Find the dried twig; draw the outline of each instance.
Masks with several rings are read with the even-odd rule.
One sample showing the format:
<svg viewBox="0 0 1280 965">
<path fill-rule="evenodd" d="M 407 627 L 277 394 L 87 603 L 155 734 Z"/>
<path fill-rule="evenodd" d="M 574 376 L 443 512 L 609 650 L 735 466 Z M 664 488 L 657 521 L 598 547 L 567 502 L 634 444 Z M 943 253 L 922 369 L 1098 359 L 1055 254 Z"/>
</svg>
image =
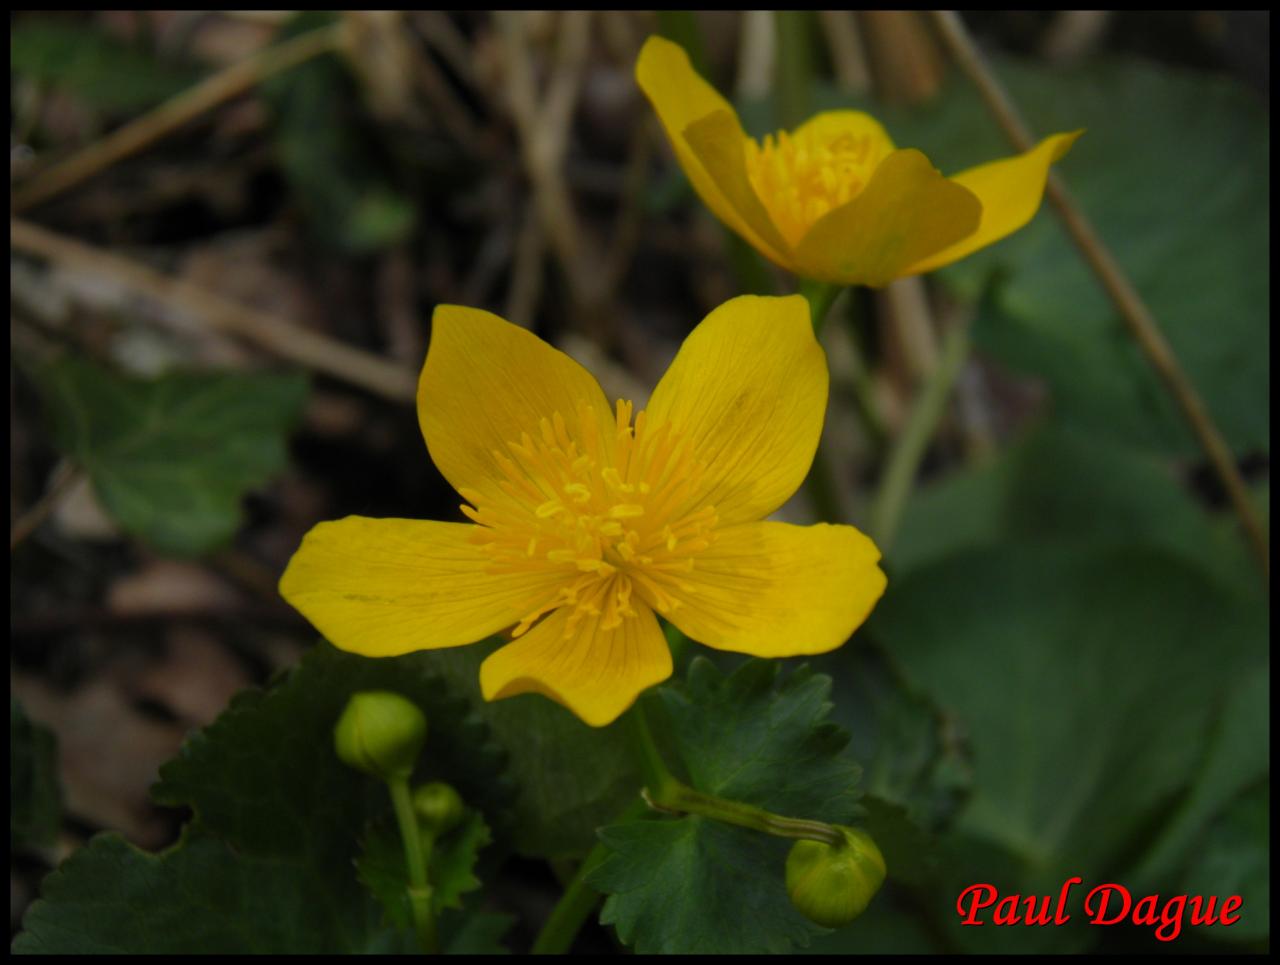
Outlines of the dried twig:
<svg viewBox="0 0 1280 965">
<path fill-rule="evenodd" d="M 1126 326 L 1177 403 L 1227 493 L 1264 575 L 1269 578 L 1269 553 L 1266 532 L 1230 450 L 1149 309 L 1055 173 L 1050 173 L 1046 191 L 1070 236 L 1120 312 Z M 961 19 L 954 11 L 935 11 L 933 17 L 942 38 L 963 71 L 969 76 L 1011 143 L 1020 151 L 1031 150 L 1035 141 L 1012 101 L 976 47 Z"/>
<path fill-rule="evenodd" d="M 138 152 L 203 113 L 245 91 L 267 77 L 281 72 L 320 54 L 336 49 L 342 38 L 341 26 L 334 26 L 316 30 L 260 51 L 243 61 L 227 68 L 121 127 L 65 160 L 36 174 L 14 192 L 11 202 L 12 211 L 18 213 L 46 201 L 119 161 Z"/>
<path fill-rule="evenodd" d="M 11 222 L 11 246 L 65 266 L 95 273 L 199 319 L 211 328 L 237 336 L 291 362 L 340 379 L 397 402 L 411 402 L 415 397 L 416 379 L 414 373 L 373 354 L 344 345 L 335 340 L 269 314 L 234 303 L 193 284 L 169 277 L 144 265 L 57 234 L 15 218 Z"/>
<path fill-rule="evenodd" d="M 81 475 L 80 471 L 68 460 L 63 460 L 55 470 L 41 498 L 15 521 L 11 529 L 11 552 L 44 522 L 48 518 Z"/>
</svg>

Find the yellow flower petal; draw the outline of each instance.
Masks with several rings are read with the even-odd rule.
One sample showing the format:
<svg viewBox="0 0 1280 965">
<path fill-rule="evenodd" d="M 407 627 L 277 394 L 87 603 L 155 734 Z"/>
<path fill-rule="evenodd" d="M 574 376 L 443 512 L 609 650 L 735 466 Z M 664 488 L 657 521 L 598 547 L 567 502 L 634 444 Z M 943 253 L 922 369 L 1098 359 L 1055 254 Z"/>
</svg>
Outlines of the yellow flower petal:
<svg viewBox="0 0 1280 965">
<path fill-rule="evenodd" d="M 799 143 L 808 141 L 837 148 L 844 142 L 867 138 L 865 161 L 873 167 L 896 148 L 888 133 L 880 122 L 866 112 L 851 110 L 832 110 L 818 113 L 791 131 L 791 138 Z"/>
<path fill-rule="evenodd" d="M 757 520 L 778 508 L 799 486 L 809 470 L 820 435 L 828 396 L 828 374 L 825 356 L 813 333 L 808 302 L 800 295 L 781 297 L 740 296 L 712 311 L 688 337 L 652 395 L 646 416 L 655 427 L 670 420 L 679 437 L 692 443 L 694 457 L 705 466 L 698 490 L 689 496 L 686 509 L 712 505 L 722 524 Z"/>
<path fill-rule="evenodd" d="M 703 199 L 714 212 L 765 255 L 783 267 L 790 267 L 790 248 L 779 232 L 749 179 L 745 153 L 747 138 L 735 113 L 728 111 L 718 111 L 684 128 L 683 136 L 702 170 L 719 192 L 721 199 L 728 204 L 740 223 L 736 224 L 704 194 Z"/>
<path fill-rule="evenodd" d="M 820 524 L 806 527 L 768 521 L 745 524 L 718 531 L 715 543 L 698 556 L 693 571 L 680 577 L 689 589 L 676 594 L 680 602 L 668 618 L 693 640 L 714 648 L 773 658 L 826 652 L 842 645 L 865 619 L 885 589 L 886 579 L 877 562 L 881 555 L 870 539 L 851 526 Z"/>
<path fill-rule="evenodd" d="M 981 220 L 981 204 L 970 190 L 943 177 L 920 151 L 911 149 L 894 151 L 877 167 L 867 187 L 850 202 L 828 213 L 809 230 L 796 250 L 797 273 L 817 280 L 845 285 L 858 284 L 880 287 L 906 273 L 909 266 L 973 233 Z"/>
<path fill-rule="evenodd" d="M 418 385 L 418 408 L 420 424 L 433 461 L 454 489 L 472 488 L 501 501 L 498 482 L 506 477 L 494 454 L 507 455 L 510 444 L 519 444 L 523 434 L 538 437 L 541 421 L 561 416 L 571 439 L 581 436 L 580 407 L 589 406 L 600 444 L 612 451 L 615 429 L 613 410 L 593 376 L 574 360 L 531 333 L 485 311 L 452 305 L 439 305 L 434 312 L 430 347 Z"/>
<path fill-rule="evenodd" d="M 956 243 L 929 255 L 911 266 L 904 274 L 915 274 L 930 271 L 958 260 L 1009 235 L 1030 221 L 1040 206 L 1050 165 L 1063 157 L 1084 130 L 1047 136 L 1035 148 L 1023 154 L 973 167 L 949 179 L 973 192 L 982 203 L 982 217 L 976 231 Z"/>
<path fill-rule="evenodd" d="M 337 647 L 368 656 L 387 656 L 472 643 L 515 623 L 553 597 L 563 582 L 563 575 L 557 571 L 495 575 L 485 571 L 492 561 L 488 553 L 469 539 L 478 529 L 468 524 L 352 516 L 338 521 L 320 523 L 309 532 L 280 580 L 280 594 Z"/>
<path fill-rule="evenodd" d="M 661 37 L 653 36 L 646 41 L 636 64 L 636 80 L 656 111 L 679 162 L 700 198 L 723 222 L 776 262 L 785 260 L 785 247 L 766 217 L 760 221 L 759 203 L 747 182 L 743 158 L 745 136 L 732 105 L 695 72 L 683 48 Z M 694 146 L 685 138 L 693 125 L 692 137 L 717 173 L 709 173 Z M 696 123 L 720 113 L 726 114 L 699 128 Z M 719 183 L 717 177 L 729 177 L 727 183 Z"/>
<path fill-rule="evenodd" d="M 672 671 L 671 655 L 664 636 L 651 610 L 638 604 L 635 616 L 624 619 L 618 627 L 607 630 L 600 628 L 600 618 L 585 614 L 566 636 L 570 608 L 560 608 L 520 638 L 487 657 L 480 670 L 481 689 L 486 701 L 532 692 L 539 693 L 561 703 L 590 726 L 606 726 L 627 710 L 645 688 L 667 679 Z"/>
</svg>

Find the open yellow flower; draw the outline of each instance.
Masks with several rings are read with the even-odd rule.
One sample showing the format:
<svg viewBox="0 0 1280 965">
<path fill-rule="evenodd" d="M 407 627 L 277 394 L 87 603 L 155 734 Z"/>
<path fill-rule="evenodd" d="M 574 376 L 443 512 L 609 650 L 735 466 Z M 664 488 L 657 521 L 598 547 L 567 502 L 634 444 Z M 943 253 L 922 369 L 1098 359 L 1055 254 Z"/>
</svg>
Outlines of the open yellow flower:
<svg viewBox="0 0 1280 965">
<path fill-rule="evenodd" d="M 882 286 L 895 279 L 939 268 L 999 240 L 1026 224 L 1039 208 L 1050 164 L 1063 157 L 1081 131 L 1051 135 L 1025 154 L 974 167 L 951 178 L 943 177 L 918 149 L 897 149 L 880 123 L 857 110 L 820 113 L 792 131 L 765 137 L 763 145 L 746 134 L 732 106 L 694 71 L 682 47 L 655 35 L 645 43 L 636 66 L 636 78 L 659 116 L 681 166 L 701 199 L 722 221 L 773 262 L 799 276 L 833 284 Z"/>
<path fill-rule="evenodd" d="M 827 403 L 828 371 L 803 297 L 745 297 L 720 305 L 688 337 L 644 410 L 633 415 L 629 401 L 610 407 L 595 379 L 576 362 L 530 333 L 487 312 L 455 306 L 438 306 L 418 394 L 420 423 L 434 463 L 465 500 L 466 523 L 352 517 L 319 524 L 307 535 L 281 579 L 280 593 L 338 647 L 372 657 L 463 645 L 513 626 L 514 641 L 490 655 L 481 668 L 481 689 L 487 700 L 536 691 L 562 703 L 590 725 L 607 725 L 673 668 L 656 612 L 705 645 L 769 658 L 818 653 L 839 647 L 868 614 L 886 585 L 875 544 L 853 527 L 821 524 L 806 527 L 762 520 L 793 493 L 807 474 L 817 445 Z"/>
</svg>

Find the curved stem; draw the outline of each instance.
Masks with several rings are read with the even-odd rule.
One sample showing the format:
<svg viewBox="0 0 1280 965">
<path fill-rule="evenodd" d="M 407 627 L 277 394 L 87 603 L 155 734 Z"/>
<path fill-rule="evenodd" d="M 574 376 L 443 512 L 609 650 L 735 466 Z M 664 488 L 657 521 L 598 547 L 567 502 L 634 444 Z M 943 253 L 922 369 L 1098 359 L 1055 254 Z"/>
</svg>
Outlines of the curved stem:
<svg viewBox="0 0 1280 965">
<path fill-rule="evenodd" d="M 664 809 L 699 815 L 730 824 L 786 838 L 813 840 L 835 846 L 840 846 L 844 839 L 835 828 L 821 821 L 791 818 L 772 813 L 748 804 L 697 791 L 675 781 L 663 794 L 650 794 L 652 803 Z"/>
<path fill-rule="evenodd" d="M 645 797 L 651 806 L 663 810 L 702 815 L 726 823 L 782 837 L 814 840 L 837 846 L 843 839 L 836 829 L 821 821 L 791 818 L 771 813 L 755 806 L 723 798 L 690 788 L 675 778 L 662 760 L 638 701 L 627 716 L 645 784 Z"/>
<path fill-rule="evenodd" d="M 929 377 L 911 411 L 906 425 L 894 444 L 871 506 L 869 517 L 869 533 L 882 553 L 886 553 L 893 540 L 903 510 L 929 442 L 946 408 L 946 404 L 967 356 L 969 345 L 967 324 L 958 323 L 946 333 L 937 365 Z"/>
<path fill-rule="evenodd" d="M 568 952 L 582 926 L 600 900 L 601 895 L 584 882 L 587 876 L 604 861 L 609 852 L 603 843 L 597 843 L 580 865 L 536 938 L 531 950 L 533 954 L 563 954 Z M 618 823 L 638 817 L 648 810 L 644 800 L 636 800 L 624 810 L 617 819 Z"/>
<path fill-rule="evenodd" d="M 415 926 L 423 953 L 432 954 L 438 952 L 435 919 L 431 906 L 432 893 L 427 876 L 427 855 L 413 809 L 408 780 L 404 778 L 387 781 L 404 848 L 410 883 L 408 890 Z"/>
</svg>

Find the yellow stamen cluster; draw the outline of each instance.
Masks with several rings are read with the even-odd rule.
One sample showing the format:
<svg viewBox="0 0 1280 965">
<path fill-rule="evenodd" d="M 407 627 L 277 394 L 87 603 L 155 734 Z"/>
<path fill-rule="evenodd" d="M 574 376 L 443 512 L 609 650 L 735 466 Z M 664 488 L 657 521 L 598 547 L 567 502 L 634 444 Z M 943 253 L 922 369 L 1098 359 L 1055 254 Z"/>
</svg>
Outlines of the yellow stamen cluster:
<svg viewBox="0 0 1280 965">
<path fill-rule="evenodd" d="M 797 137 L 780 130 L 776 135 L 766 135 L 762 145 L 749 137 L 746 143 L 746 164 L 749 179 L 758 197 L 788 244 L 796 245 L 818 220 L 833 209 L 850 201 L 862 191 L 882 157 L 870 134 L 841 133 L 833 137 L 824 137 L 817 131 L 802 132 Z"/>
<path fill-rule="evenodd" d="M 563 568 L 566 579 L 554 595 L 520 621 L 513 633 L 518 637 L 544 615 L 561 607 L 573 607 L 565 630 L 568 635 L 587 614 L 599 618 L 600 629 L 613 629 L 635 614 L 633 595 L 660 613 L 670 613 L 693 588 L 680 575 L 693 569 L 695 556 L 711 544 L 717 519 L 714 507 L 690 505 L 704 472 L 690 445 L 669 423 L 654 427 L 641 410 L 632 424 L 632 404 L 619 400 L 617 405 L 613 440 L 601 439 L 595 412 L 583 403 L 573 415 L 575 432 L 561 412 L 540 420 L 536 434 L 526 433 L 492 456 L 504 476 L 497 482 L 502 496 L 464 488 L 462 512 L 480 527 L 472 538 L 492 555 L 491 572 L 514 573 Z"/>
</svg>

